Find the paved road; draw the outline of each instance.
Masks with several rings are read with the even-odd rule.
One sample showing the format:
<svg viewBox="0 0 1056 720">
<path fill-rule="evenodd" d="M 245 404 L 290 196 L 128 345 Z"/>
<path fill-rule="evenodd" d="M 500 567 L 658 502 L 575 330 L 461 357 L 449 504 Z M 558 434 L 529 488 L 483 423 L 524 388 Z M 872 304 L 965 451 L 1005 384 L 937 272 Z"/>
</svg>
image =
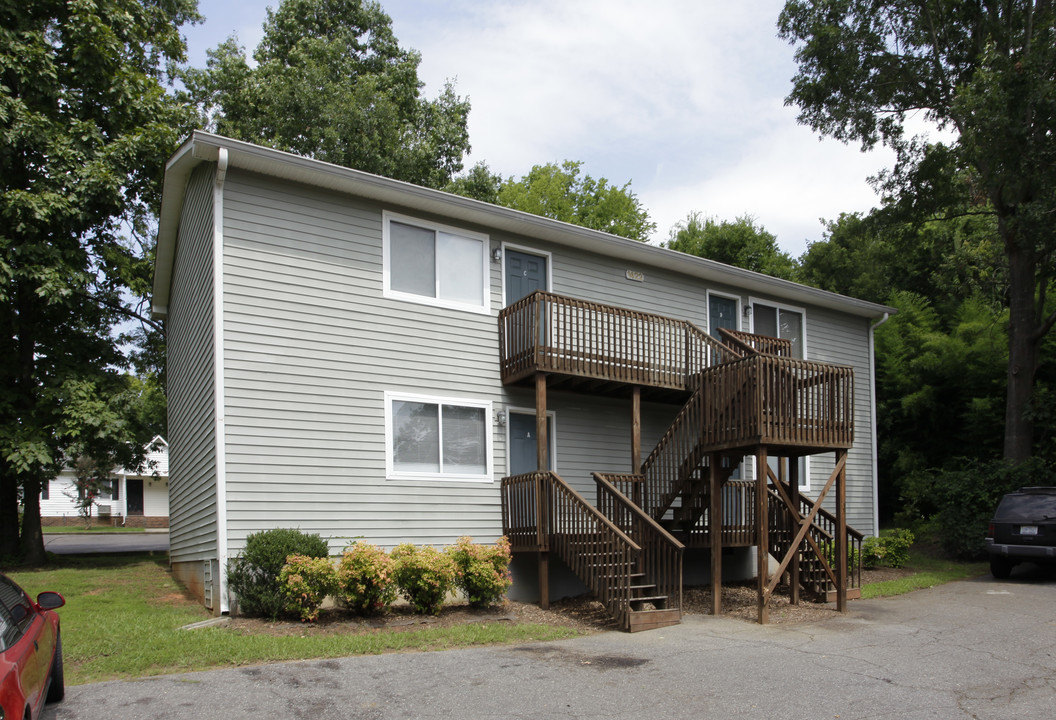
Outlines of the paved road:
<svg viewBox="0 0 1056 720">
<path fill-rule="evenodd" d="M 681 626 L 632 635 L 613 632 L 560 642 L 416 654 L 398 654 L 270 665 L 70 687 L 65 703 L 47 709 L 46 720 L 218 718 L 286 718 L 386 720 L 392 718 L 757 718 L 806 719 L 1051 718 L 1056 696 L 1056 581 L 1050 576 L 998 583 L 988 577 L 886 599 L 852 602 L 849 615 L 818 623 L 764 627 L 730 619 L 690 615 Z"/>
<path fill-rule="evenodd" d="M 44 535 L 45 549 L 58 554 L 81 554 L 96 553 L 169 551 L 169 531 L 157 532 L 99 534 L 98 530 L 90 533 L 56 533 Z"/>
</svg>

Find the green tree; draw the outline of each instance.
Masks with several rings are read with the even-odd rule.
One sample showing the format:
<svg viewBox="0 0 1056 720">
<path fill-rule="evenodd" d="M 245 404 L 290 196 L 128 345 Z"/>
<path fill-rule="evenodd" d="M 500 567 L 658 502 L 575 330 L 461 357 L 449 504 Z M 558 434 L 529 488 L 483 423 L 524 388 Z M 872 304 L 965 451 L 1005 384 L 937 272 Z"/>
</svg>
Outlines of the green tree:
<svg viewBox="0 0 1056 720">
<path fill-rule="evenodd" d="M 191 100 L 198 105 L 209 128 L 223 135 L 430 187 L 441 188 L 462 168 L 462 157 L 469 148 L 467 125 L 469 102 L 456 96 L 449 82 L 436 100 L 423 99 L 417 71 L 421 59 L 419 53 L 399 47 L 390 18 L 377 3 L 358 0 L 283 0 L 275 11 L 269 9 L 263 38 L 255 51 L 253 68 L 234 37 L 210 51 L 207 68 L 188 71 L 184 79 Z"/>
<path fill-rule="evenodd" d="M 649 220 L 648 213 L 630 187 L 630 181 L 619 187 L 610 184 L 606 178 L 595 179 L 588 174 L 580 175 L 582 162 L 565 160 L 560 166 L 555 163 L 534 166 L 528 174 L 518 179 L 510 178 L 501 183 L 497 199 L 499 205 L 644 242 L 648 240 L 657 225 Z"/>
<path fill-rule="evenodd" d="M 125 362 L 110 331 L 117 319 L 137 315 L 125 298 L 128 288 L 148 282 L 142 275 L 149 262 L 140 256 L 127 230 L 144 228 L 151 209 L 157 206 L 164 164 L 190 123 L 192 114 L 165 92 L 168 64 L 183 61 L 184 45 L 178 27 L 197 18 L 194 0 L 97 0 L 93 2 L 40 0 L 0 4 L 0 218 L 0 323 L 7 351 L 0 355 L 0 556 L 22 555 L 33 564 L 45 560 L 39 514 L 40 481 L 51 477 L 74 454 L 78 443 L 100 452 L 103 445 L 127 447 L 128 437 L 93 412 L 112 401 L 110 393 L 121 386 L 118 368 Z M 17 523 L 19 501 L 24 502 L 23 525 Z"/>
<path fill-rule="evenodd" d="M 670 249 L 785 279 L 792 279 L 796 266 L 795 260 L 779 249 L 775 236 L 756 223 L 751 215 L 742 215 L 734 221 L 721 221 L 711 216 L 706 217 L 698 212 L 693 212 L 672 228 L 665 246 Z"/>
<path fill-rule="evenodd" d="M 798 69 L 787 103 L 800 106 L 800 121 L 826 135 L 871 147 L 880 141 L 895 150 L 896 167 L 877 178 L 887 202 L 921 218 L 963 203 L 994 216 L 1008 276 L 1008 356 L 1003 451 L 1005 458 L 1019 463 L 1033 454 L 1034 416 L 1030 411 L 1041 345 L 1056 320 L 1046 301 L 1054 276 L 1056 177 L 1056 15 L 1052 2 L 1019 0 L 1001 3 L 924 1 L 910 4 L 888 0 L 789 0 L 778 21 L 780 35 L 795 44 Z M 906 135 L 906 118 L 919 114 L 956 135 L 950 143 L 929 143 Z"/>
<path fill-rule="evenodd" d="M 494 204 L 500 204 L 500 190 L 503 184 L 503 178 L 498 173 L 493 173 L 485 162 L 479 161 L 468 172 L 451 180 L 443 189 L 447 192 Z"/>
</svg>

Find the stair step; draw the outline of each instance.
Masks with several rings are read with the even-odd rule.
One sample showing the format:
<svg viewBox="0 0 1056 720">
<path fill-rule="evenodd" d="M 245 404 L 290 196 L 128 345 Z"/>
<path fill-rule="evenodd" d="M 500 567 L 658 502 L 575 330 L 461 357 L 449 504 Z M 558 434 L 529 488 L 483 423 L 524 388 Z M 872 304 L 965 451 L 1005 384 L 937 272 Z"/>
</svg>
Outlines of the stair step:
<svg viewBox="0 0 1056 720">
<path fill-rule="evenodd" d="M 632 597 L 628 600 L 632 604 L 640 604 L 648 602 L 656 605 L 666 605 L 669 596 L 664 595 L 660 595 L 658 596 L 650 596 Z"/>
<path fill-rule="evenodd" d="M 638 632 L 681 624 L 681 611 L 676 608 L 674 609 L 644 610 L 632 610 L 628 615 L 628 624 L 627 631 L 632 632 Z"/>
</svg>

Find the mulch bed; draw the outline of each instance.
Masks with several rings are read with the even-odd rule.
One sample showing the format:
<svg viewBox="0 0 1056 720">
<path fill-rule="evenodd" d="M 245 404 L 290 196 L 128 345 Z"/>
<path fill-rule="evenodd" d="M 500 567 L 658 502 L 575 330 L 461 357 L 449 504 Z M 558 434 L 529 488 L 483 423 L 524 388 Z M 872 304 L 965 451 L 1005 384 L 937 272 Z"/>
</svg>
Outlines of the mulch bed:
<svg viewBox="0 0 1056 720">
<path fill-rule="evenodd" d="M 585 633 L 615 630 L 617 626 L 601 604 L 587 595 L 551 603 L 550 609 L 544 611 L 535 604 L 511 601 L 485 609 L 472 608 L 463 603 L 446 604 L 439 616 L 425 616 L 414 614 L 406 604 L 397 604 L 382 616 L 363 618 L 336 607 L 322 610 L 319 618 L 314 624 L 283 621 L 273 622 L 254 618 L 234 617 L 225 626 L 233 632 L 279 636 L 298 636 L 340 634 L 364 634 L 389 630 L 410 631 L 475 623 L 533 623 L 571 627 Z M 797 606 L 790 605 L 787 590 L 779 587 L 771 599 L 769 615 L 771 624 L 815 622 L 838 616 L 834 603 L 818 603 L 802 600 Z M 756 590 L 754 582 L 730 584 L 723 586 L 723 615 L 751 622 L 756 622 Z M 683 595 L 683 614 L 707 615 L 711 613 L 711 591 L 709 586 L 685 588 Z M 862 583 L 866 584 L 904 577 L 914 571 L 907 569 L 880 568 L 862 571 Z"/>
</svg>

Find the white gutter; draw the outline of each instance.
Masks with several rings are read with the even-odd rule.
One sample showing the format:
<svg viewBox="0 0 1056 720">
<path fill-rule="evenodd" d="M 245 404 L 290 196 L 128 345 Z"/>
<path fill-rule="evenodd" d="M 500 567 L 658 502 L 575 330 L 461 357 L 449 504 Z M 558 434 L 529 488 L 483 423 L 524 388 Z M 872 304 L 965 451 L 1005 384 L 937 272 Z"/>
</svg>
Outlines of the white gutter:
<svg viewBox="0 0 1056 720">
<path fill-rule="evenodd" d="M 228 152 L 226 148 L 219 148 L 213 197 L 213 302 L 214 330 L 213 345 L 215 434 L 217 550 L 220 606 L 220 614 L 229 614 L 229 605 L 227 585 L 228 535 L 227 528 L 226 485 L 226 454 L 224 368 L 223 322 L 224 318 L 223 291 L 223 247 L 224 243 L 223 228 L 224 221 L 223 191 L 228 165 Z"/>
<path fill-rule="evenodd" d="M 870 325 L 868 341 L 869 363 L 869 379 L 871 427 L 872 461 L 872 487 L 874 503 L 873 520 L 873 527 L 875 534 L 879 535 L 878 459 L 878 443 L 876 397 L 875 362 L 874 331 L 890 318 L 890 314 L 885 312 L 880 320 Z"/>
</svg>

